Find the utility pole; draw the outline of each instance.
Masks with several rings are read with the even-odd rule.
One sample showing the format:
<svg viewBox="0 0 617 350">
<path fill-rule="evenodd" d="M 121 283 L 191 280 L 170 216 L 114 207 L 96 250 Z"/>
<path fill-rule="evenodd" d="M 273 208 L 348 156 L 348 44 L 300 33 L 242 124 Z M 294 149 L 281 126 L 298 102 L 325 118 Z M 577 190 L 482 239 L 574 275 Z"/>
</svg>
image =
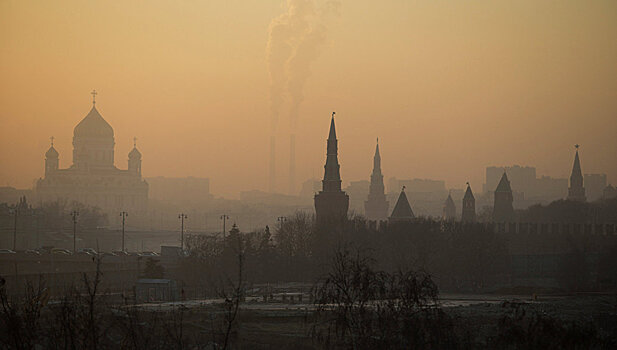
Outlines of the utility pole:
<svg viewBox="0 0 617 350">
<path fill-rule="evenodd" d="M 183 251 L 183 244 L 184 226 L 184 219 L 188 218 L 188 216 L 183 213 L 179 214 L 178 218 L 181 219 L 181 251 Z"/>
<path fill-rule="evenodd" d="M 79 216 L 79 212 L 75 210 L 71 212 L 71 214 L 73 222 L 73 252 L 75 255 L 76 251 L 76 231 L 77 217 Z"/>
<path fill-rule="evenodd" d="M 13 237 L 13 251 L 16 251 L 16 242 L 17 224 L 18 210 L 16 206 L 13 210 L 14 218 Z"/>
<path fill-rule="evenodd" d="M 224 214 L 219 218 L 223 220 L 223 239 L 225 238 L 226 230 L 226 220 L 231 218 L 228 215 Z"/>
<path fill-rule="evenodd" d="M 120 214 L 120 215 L 122 218 L 122 252 L 125 252 L 125 219 L 128 215 L 128 213 L 124 211 L 123 210 Z"/>
</svg>

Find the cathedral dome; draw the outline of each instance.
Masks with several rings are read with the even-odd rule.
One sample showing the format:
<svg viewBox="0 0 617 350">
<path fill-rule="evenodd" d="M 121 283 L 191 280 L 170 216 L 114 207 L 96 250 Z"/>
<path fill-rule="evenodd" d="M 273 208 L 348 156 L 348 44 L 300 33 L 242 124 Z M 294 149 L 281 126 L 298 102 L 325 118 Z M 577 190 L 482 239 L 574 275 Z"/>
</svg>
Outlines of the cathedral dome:
<svg viewBox="0 0 617 350">
<path fill-rule="evenodd" d="M 48 158 L 58 158 L 59 156 L 59 154 L 56 149 L 52 145 L 45 154 L 45 157 Z"/>
<path fill-rule="evenodd" d="M 80 121 L 74 129 L 74 137 L 112 137 L 113 139 L 114 133 L 113 128 L 105 121 L 94 105 L 91 110 L 85 118 Z"/>
</svg>

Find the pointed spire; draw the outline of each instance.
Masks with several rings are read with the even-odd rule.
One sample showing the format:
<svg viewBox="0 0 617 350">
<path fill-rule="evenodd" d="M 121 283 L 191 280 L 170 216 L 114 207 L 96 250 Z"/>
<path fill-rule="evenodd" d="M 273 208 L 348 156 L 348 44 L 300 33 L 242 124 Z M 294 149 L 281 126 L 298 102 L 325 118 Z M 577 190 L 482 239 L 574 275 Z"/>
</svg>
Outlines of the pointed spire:
<svg viewBox="0 0 617 350">
<path fill-rule="evenodd" d="M 401 192 L 394 208 L 390 216 L 390 220 L 410 220 L 415 217 L 406 195 L 405 192 L 405 186 L 402 186 Z"/>
<path fill-rule="evenodd" d="M 510 184 L 510 182 L 508 179 L 506 172 L 504 170 L 504 172 L 496 189 L 495 192 L 512 192 Z"/>
<path fill-rule="evenodd" d="M 379 140 L 377 136 L 376 145 L 375 153 L 374 157 L 376 158 L 380 158 L 379 144 Z"/>
<path fill-rule="evenodd" d="M 95 106 L 96 102 L 95 98 L 96 98 L 97 93 L 96 90 L 93 90 L 91 93 L 91 94 L 93 97 L 92 104 L 93 102 L 93 107 Z"/>
<path fill-rule="evenodd" d="M 337 192 L 341 191 L 341 187 L 340 166 L 338 162 L 338 142 L 336 138 L 334 119 L 334 113 L 333 111 L 331 122 L 329 136 L 327 142 L 326 163 L 324 167 L 323 191 L 330 192 Z"/>
<path fill-rule="evenodd" d="M 336 135 L 335 124 L 334 120 L 335 112 L 332 112 L 332 116 L 331 121 L 329 135 L 328 139 L 331 140 L 336 140 Z"/>
<path fill-rule="evenodd" d="M 586 201 L 585 190 L 584 185 L 584 181 L 582 173 L 578 150 L 580 146 L 577 144 L 575 145 L 576 151 L 572 171 L 570 178 L 570 185 L 568 195 L 568 200 Z"/>
<path fill-rule="evenodd" d="M 575 146 L 576 150 L 575 157 L 572 170 L 571 177 L 574 176 L 578 176 L 582 177 L 582 172 L 580 163 L 579 154 L 578 150 L 579 146 L 577 143 Z"/>
<path fill-rule="evenodd" d="M 381 160 L 379 148 L 378 137 L 375 151 L 374 158 L 373 174 L 381 174 Z"/>
<path fill-rule="evenodd" d="M 464 195 L 464 199 L 475 199 L 469 182 L 466 182 L 467 186 L 467 187 L 466 191 Z"/>
</svg>

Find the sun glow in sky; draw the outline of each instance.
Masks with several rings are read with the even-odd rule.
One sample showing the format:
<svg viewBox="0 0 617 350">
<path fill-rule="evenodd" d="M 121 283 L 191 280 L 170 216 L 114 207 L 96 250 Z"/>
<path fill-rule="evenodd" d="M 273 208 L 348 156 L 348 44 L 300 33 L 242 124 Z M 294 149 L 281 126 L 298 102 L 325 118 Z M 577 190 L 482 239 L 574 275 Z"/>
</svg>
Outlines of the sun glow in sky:
<svg viewBox="0 0 617 350">
<path fill-rule="evenodd" d="M 580 144 L 583 173 L 607 173 L 614 186 L 617 182 L 617 1 L 392 1 L 341 0 L 338 15 L 327 23 L 325 43 L 311 66 L 299 112 L 297 143 L 297 182 L 322 175 L 330 113 L 336 111 L 342 181 L 369 179 L 376 136 L 380 139 L 384 177 L 444 179 L 448 187 L 462 188 L 467 180 L 480 192 L 486 165 L 535 165 L 540 176 L 568 177 L 572 164 L 575 143 Z M 98 90 L 97 107 L 116 132 L 116 166 L 124 169 L 134 136 L 142 153 L 144 176 L 194 176 L 211 178 L 211 190 L 215 195 L 237 196 L 240 190 L 266 189 L 270 125 L 270 81 L 266 57 L 269 23 L 287 10 L 282 0 L 146 1 L 4 1 L 0 1 L 0 184 L 26 188 L 44 173 L 44 155 L 52 135 L 60 155 L 60 167 L 69 167 L 72 161 L 72 129 L 91 109 L 91 89 Z M 279 191 L 286 191 L 289 130 L 286 101 L 277 131 Z"/>
</svg>

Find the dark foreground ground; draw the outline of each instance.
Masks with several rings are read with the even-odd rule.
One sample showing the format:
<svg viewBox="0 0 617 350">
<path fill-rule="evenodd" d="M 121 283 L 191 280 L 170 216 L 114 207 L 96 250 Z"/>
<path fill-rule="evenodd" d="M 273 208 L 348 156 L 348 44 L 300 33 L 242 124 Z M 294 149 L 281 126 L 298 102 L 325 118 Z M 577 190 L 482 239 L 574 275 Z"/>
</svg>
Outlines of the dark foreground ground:
<svg viewBox="0 0 617 350">
<path fill-rule="evenodd" d="M 535 300 L 529 297 L 482 295 L 443 295 L 441 301 L 442 308 L 466 334 L 465 344 L 461 344 L 461 348 L 494 348 L 495 339 L 505 331 L 514 330 L 514 336 L 543 336 L 545 331 L 549 337 L 559 336 L 555 328 L 560 326 L 571 327 L 575 325 L 584 331 L 574 332 L 579 337 L 595 336 L 604 340 L 602 344 L 592 348 L 605 348 L 617 338 L 617 295 L 586 295 L 539 297 Z M 234 348 L 259 349 L 311 349 L 322 347 L 311 338 L 311 330 L 315 320 L 311 304 L 262 303 L 255 300 L 248 300 L 242 305 L 237 318 L 237 329 L 230 337 Z M 211 329 L 209 321 L 224 313 L 219 300 L 189 301 L 183 303 L 147 304 L 139 306 L 144 312 L 163 313 L 181 308 L 183 313 L 183 332 L 188 339 L 207 339 Z M 517 345 L 518 340 L 514 339 L 512 348 L 527 348 L 525 340 Z"/>
</svg>

